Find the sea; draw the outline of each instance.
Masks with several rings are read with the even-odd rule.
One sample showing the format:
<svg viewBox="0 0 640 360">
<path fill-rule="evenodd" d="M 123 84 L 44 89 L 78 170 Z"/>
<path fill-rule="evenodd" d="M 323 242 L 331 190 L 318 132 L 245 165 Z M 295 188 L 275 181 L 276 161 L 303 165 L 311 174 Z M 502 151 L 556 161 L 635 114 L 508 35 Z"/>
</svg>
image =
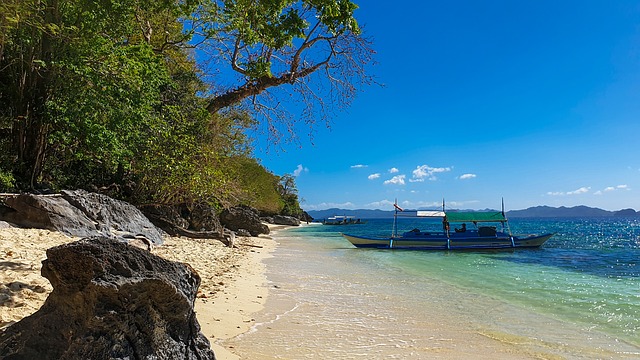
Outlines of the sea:
<svg viewBox="0 0 640 360">
<path fill-rule="evenodd" d="M 356 249 L 340 233 L 390 236 L 394 219 L 369 219 L 366 224 L 338 226 L 315 224 L 281 230 L 272 236 L 279 244 L 272 257 L 265 260 L 269 290 L 264 310 L 253 315 L 255 324 L 250 331 L 223 343 L 244 359 L 640 359 L 640 218 L 529 219 L 519 218 L 508 221 L 513 234 L 556 233 L 553 237 L 539 249 L 521 249 L 501 251 L 431 251 Z M 441 229 L 441 222 L 404 218 L 398 220 L 398 230 L 406 231 L 416 228 L 435 231 Z"/>
</svg>

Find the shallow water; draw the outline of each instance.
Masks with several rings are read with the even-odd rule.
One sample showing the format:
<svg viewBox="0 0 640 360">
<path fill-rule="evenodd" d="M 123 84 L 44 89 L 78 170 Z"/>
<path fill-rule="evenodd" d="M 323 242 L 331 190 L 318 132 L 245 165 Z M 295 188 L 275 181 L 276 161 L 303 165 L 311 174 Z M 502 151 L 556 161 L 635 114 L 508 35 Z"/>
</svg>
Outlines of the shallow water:
<svg viewBox="0 0 640 360">
<path fill-rule="evenodd" d="M 513 233 L 552 232 L 558 233 L 541 249 L 494 252 L 440 252 L 355 249 L 337 231 L 365 234 L 383 234 L 391 229 L 391 220 L 371 220 L 368 224 L 333 227 L 317 225 L 280 231 L 275 237 L 279 244 L 273 258 L 267 260 L 267 275 L 271 287 L 265 310 L 255 315 L 256 324 L 251 331 L 227 342 L 242 359 L 359 359 L 475 358 L 480 359 L 640 359 L 640 235 L 639 220 L 610 219 L 562 220 L 512 220 Z M 416 224 L 426 229 L 440 224 L 400 222 L 400 229 L 412 229 Z"/>
</svg>

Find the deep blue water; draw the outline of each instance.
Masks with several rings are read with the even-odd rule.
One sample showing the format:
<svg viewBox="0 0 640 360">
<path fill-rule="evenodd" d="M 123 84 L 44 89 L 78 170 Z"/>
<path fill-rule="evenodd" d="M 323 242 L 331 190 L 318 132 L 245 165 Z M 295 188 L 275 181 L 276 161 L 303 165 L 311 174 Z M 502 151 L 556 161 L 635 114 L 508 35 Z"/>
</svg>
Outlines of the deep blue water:
<svg viewBox="0 0 640 360">
<path fill-rule="evenodd" d="M 640 278 L 640 218 L 596 218 L 574 219 L 538 218 L 534 219 L 519 218 L 510 221 L 510 228 L 513 234 L 556 233 L 540 250 L 504 252 L 496 252 L 494 256 L 506 261 L 556 267 L 572 271 L 611 278 Z M 325 232 L 329 235 L 335 235 L 341 232 L 359 235 L 380 236 L 390 236 L 393 223 L 393 219 L 370 219 L 365 225 L 325 226 L 313 229 L 319 233 Z M 398 222 L 398 231 L 401 232 L 416 228 L 426 231 L 441 231 L 441 221 L 400 218 Z"/>
</svg>

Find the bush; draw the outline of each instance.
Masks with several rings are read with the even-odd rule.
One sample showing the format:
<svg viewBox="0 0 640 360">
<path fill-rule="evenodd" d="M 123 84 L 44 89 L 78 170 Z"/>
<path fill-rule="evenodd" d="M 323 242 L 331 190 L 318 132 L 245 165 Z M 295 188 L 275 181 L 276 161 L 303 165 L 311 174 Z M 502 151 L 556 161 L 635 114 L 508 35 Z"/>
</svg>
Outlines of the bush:
<svg viewBox="0 0 640 360">
<path fill-rule="evenodd" d="M 15 180 L 12 173 L 0 169 L 0 191 L 3 192 L 11 192 L 15 191 Z"/>
</svg>

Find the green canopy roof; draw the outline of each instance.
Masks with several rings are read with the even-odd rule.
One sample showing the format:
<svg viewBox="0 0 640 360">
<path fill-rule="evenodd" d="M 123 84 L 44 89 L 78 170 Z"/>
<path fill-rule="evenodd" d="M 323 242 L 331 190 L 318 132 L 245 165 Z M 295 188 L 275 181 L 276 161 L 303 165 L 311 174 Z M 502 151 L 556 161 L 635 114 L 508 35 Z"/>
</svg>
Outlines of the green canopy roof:
<svg viewBox="0 0 640 360">
<path fill-rule="evenodd" d="M 446 220 L 450 222 L 501 222 L 506 221 L 506 219 L 502 212 L 446 212 Z"/>
</svg>

